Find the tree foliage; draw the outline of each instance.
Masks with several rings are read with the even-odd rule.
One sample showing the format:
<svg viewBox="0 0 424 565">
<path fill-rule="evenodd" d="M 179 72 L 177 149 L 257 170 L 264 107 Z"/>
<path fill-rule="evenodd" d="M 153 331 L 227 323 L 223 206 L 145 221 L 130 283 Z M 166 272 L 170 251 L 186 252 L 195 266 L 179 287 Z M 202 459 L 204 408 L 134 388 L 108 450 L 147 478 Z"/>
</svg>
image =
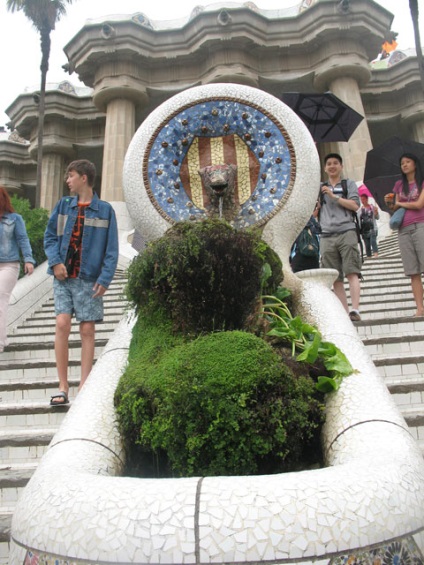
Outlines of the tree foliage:
<svg viewBox="0 0 424 565">
<path fill-rule="evenodd" d="M 44 233 L 48 223 L 49 213 L 46 209 L 40 208 L 31 208 L 29 200 L 21 198 L 14 195 L 10 200 L 15 211 L 23 217 L 36 264 L 39 265 L 47 259 L 44 251 Z M 21 260 L 20 276 L 23 276 L 23 261 Z"/>
</svg>

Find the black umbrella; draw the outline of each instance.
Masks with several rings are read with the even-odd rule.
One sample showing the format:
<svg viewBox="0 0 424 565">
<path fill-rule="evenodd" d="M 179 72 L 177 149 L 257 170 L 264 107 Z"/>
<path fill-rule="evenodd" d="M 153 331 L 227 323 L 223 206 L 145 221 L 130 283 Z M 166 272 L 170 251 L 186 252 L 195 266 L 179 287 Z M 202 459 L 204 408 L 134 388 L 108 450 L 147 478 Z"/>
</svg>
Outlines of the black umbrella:
<svg viewBox="0 0 424 565">
<path fill-rule="evenodd" d="M 315 142 L 327 142 L 348 141 L 348 140 L 356 128 L 363 119 L 361 115 L 338 98 L 331 92 L 317 94 L 311 93 L 284 93 L 281 100 L 290 107 L 300 117 L 307 127 L 311 134 Z"/>
<path fill-rule="evenodd" d="M 369 189 L 380 207 L 384 210 L 389 211 L 384 201 L 384 196 L 392 191 L 396 181 L 401 179 L 400 160 L 401 155 L 405 153 L 412 153 L 417 156 L 420 161 L 422 170 L 424 171 L 424 144 L 413 141 L 405 141 L 396 136 L 390 138 L 382 144 L 375 148 L 367 152 L 364 176 L 364 183 Z"/>
</svg>

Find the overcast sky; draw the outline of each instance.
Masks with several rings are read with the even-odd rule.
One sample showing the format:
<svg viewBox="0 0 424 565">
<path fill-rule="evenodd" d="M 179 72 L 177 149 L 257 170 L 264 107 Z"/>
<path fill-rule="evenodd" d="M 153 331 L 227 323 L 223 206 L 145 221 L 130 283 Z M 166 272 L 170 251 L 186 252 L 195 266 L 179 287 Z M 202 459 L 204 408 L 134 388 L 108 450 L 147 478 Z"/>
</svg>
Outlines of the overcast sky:
<svg viewBox="0 0 424 565">
<path fill-rule="evenodd" d="M 67 61 L 63 48 L 84 24 L 87 19 L 96 18 L 113 14 L 132 14 L 140 11 L 153 20 L 170 20 L 188 16 L 196 5 L 209 5 L 215 2 L 208 0 L 142 0 L 75 0 L 67 9 L 67 15 L 60 20 L 51 35 L 52 43 L 49 71 L 47 77 L 47 82 L 58 82 L 66 79 L 78 85 L 77 75 L 67 75 L 61 68 Z M 6 10 L 6 0 L 0 0 L 0 121 L 0 125 L 5 125 L 10 119 L 5 113 L 6 108 L 28 87 L 39 88 L 40 80 L 39 67 L 41 56 L 38 34 L 22 13 L 11 13 Z M 395 15 L 392 28 L 399 33 L 398 40 L 399 48 L 407 49 L 414 46 L 414 39 L 409 7 L 409 0 L 379 0 L 378 2 Z M 265 9 L 284 9 L 298 4 L 301 0 L 253 0 L 257 7 Z M 420 16 L 420 28 L 422 43 L 424 40 L 424 5 L 422 5 Z"/>
</svg>

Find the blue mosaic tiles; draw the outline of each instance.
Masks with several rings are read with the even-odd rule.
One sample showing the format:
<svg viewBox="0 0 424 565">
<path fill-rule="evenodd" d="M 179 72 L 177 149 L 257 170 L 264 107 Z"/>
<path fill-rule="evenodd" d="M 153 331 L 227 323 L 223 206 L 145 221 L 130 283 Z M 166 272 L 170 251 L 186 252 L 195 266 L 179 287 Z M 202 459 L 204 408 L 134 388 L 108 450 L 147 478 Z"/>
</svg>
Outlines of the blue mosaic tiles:
<svg viewBox="0 0 424 565">
<path fill-rule="evenodd" d="M 146 182 L 146 189 L 155 208 L 171 223 L 187 220 L 195 220 L 207 217 L 204 208 L 190 198 L 185 189 L 186 183 L 195 184 L 200 182 L 197 171 L 199 165 L 220 164 L 229 160 L 223 150 L 220 156 L 211 150 L 207 156 L 191 150 L 195 144 L 199 144 L 199 139 L 206 138 L 213 140 L 215 146 L 220 144 L 224 147 L 231 137 L 236 137 L 234 160 L 239 169 L 240 185 L 249 174 L 248 160 L 250 152 L 260 168 L 256 185 L 251 187 L 248 198 L 240 197 L 241 210 L 233 223 L 238 228 L 243 228 L 264 223 L 279 210 L 294 181 L 295 173 L 293 152 L 288 134 L 264 111 L 257 107 L 235 100 L 218 98 L 189 105 L 160 126 L 152 137 L 143 164 L 143 176 Z M 190 178 L 185 182 L 180 171 L 186 159 L 191 159 L 187 166 Z M 245 147 L 245 152 L 239 149 L 242 143 Z"/>
</svg>

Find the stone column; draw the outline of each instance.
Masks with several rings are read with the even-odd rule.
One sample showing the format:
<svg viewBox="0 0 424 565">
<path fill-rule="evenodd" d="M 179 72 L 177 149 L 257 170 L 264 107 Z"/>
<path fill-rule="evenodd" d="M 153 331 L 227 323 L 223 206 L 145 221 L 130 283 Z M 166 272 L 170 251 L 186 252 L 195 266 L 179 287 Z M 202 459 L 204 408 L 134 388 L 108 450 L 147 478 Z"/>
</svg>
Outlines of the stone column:
<svg viewBox="0 0 424 565">
<path fill-rule="evenodd" d="M 411 121 L 412 135 L 412 139 L 417 142 L 424 143 L 424 116 L 422 115 L 417 115 L 419 116 L 415 116 L 415 119 Z"/>
<path fill-rule="evenodd" d="M 319 53 L 320 62 L 317 66 L 314 84 L 317 91 L 324 92 L 329 90 L 349 106 L 365 117 L 365 113 L 359 88 L 363 86 L 371 79 L 371 73 L 368 62 L 368 57 L 362 45 L 351 37 L 347 36 L 322 47 Z M 320 148 L 320 153 L 336 152 L 342 155 L 345 175 L 355 181 L 362 181 L 367 151 L 373 148 L 366 119 L 364 118 L 347 142 L 329 143 Z"/>
<path fill-rule="evenodd" d="M 352 179 L 359 181 L 363 179 L 363 175 L 367 151 L 372 150 L 372 143 L 366 118 L 363 119 L 352 135 L 348 142 L 342 142 L 338 143 L 338 151 L 341 155 L 343 159 L 345 175 Z M 365 117 L 365 112 L 362 101 L 358 84 L 354 78 L 348 77 L 341 77 L 335 79 L 330 83 L 329 88 L 335 95 L 360 114 Z"/>
<path fill-rule="evenodd" d="M 122 182 L 122 171 L 126 152 L 135 130 L 135 105 L 133 101 L 125 98 L 115 98 L 108 102 L 106 114 L 105 140 L 104 145 L 102 177 L 101 198 L 107 201 L 124 201 Z"/>
<path fill-rule="evenodd" d="M 122 182 L 122 171 L 125 155 L 129 144 L 135 132 L 136 113 L 146 106 L 149 100 L 145 84 L 140 75 L 140 70 L 134 60 L 123 58 L 118 60 L 111 60 L 103 64 L 96 69 L 94 83 L 93 101 L 97 108 L 106 114 L 106 120 L 102 172 L 101 198 L 110 202 L 124 202 Z"/>
<path fill-rule="evenodd" d="M 63 196 L 65 159 L 63 154 L 50 152 L 43 154 L 42 175 L 40 201 L 40 207 L 52 211 L 56 203 Z"/>
</svg>

